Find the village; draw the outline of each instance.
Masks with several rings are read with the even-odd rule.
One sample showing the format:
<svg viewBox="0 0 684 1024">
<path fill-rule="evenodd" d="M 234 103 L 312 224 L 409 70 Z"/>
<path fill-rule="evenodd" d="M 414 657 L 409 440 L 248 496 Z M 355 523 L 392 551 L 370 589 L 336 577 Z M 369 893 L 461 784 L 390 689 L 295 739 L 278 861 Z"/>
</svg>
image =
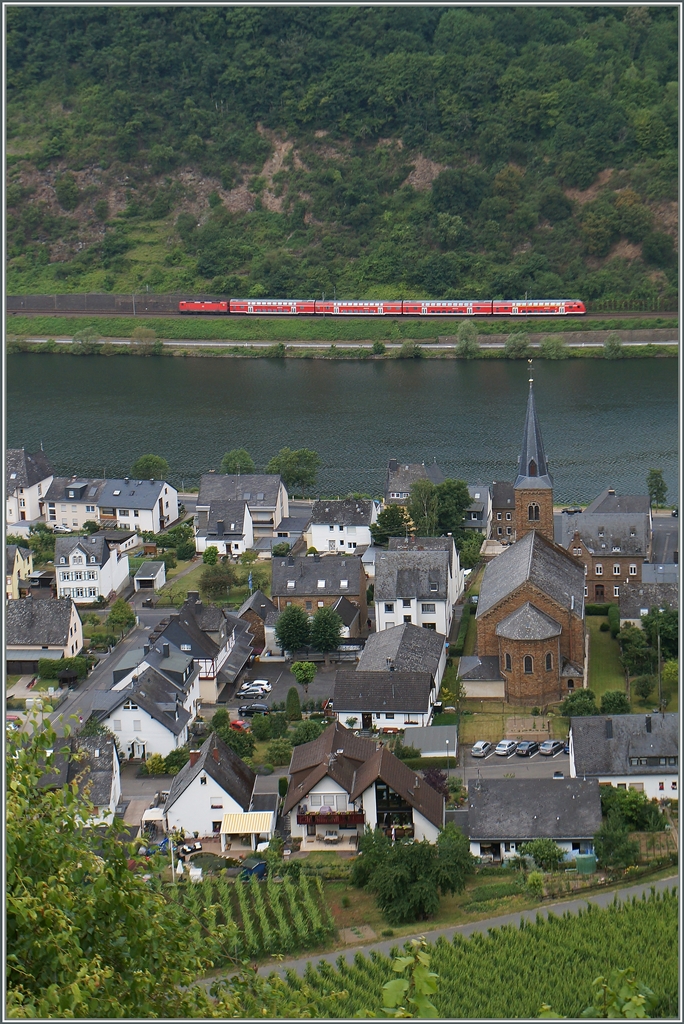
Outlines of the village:
<svg viewBox="0 0 684 1024">
<path fill-rule="evenodd" d="M 218 871 L 261 878 L 277 863 L 340 864 L 343 877 L 373 831 L 390 843 L 439 843 L 454 830 L 466 839 L 472 864 L 500 869 L 540 867 L 539 893 L 557 894 L 560 885 L 589 886 L 617 869 L 667 863 L 677 854 L 678 762 L 678 511 L 653 508 L 661 494 L 621 495 L 609 486 L 585 508 L 557 508 L 531 379 L 515 479 L 475 485 L 447 479 L 437 463 L 388 463 L 383 502 L 364 497 L 294 499 L 279 474 L 207 472 L 196 493 L 182 493 L 161 479 L 56 477 L 45 452 L 7 451 L 6 639 L 7 731 L 31 733 L 46 716 L 59 734 L 70 719 L 69 755 L 58 755 L 40 782 L 49 789 L 77 783 L 92 806 L 91 825 L 119 825 L 123 839 L 138 843 L 136 868 L 194 880 Z"/>
</svg>

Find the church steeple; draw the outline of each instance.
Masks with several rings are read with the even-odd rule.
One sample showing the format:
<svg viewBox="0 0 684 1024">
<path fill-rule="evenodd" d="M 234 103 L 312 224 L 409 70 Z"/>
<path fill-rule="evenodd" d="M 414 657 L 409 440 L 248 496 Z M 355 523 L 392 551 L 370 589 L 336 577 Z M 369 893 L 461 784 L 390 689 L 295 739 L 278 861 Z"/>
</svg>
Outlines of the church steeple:
<svg viewBox="0 0 684 1024">
<path fill-rule="evenodd" d="M 531 488 L 536 489 L 553 488 L 553 479 L 549 472 L 540 428 L 536 411 L 533 387 L 533 378 L 530 376 L 528 398 L 521 452 L 518 462 L 518 473 L 514 484 L 515 488 Z"/>
</svg>

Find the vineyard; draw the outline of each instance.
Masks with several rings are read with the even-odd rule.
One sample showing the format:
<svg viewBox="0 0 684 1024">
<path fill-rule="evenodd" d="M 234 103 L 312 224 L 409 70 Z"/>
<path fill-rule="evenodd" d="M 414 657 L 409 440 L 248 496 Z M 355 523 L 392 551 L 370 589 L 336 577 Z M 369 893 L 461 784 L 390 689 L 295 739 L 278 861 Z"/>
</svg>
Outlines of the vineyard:
<svg viewBox="0 0 684 1024">
<path fill-rule="evenodd" d="M 270 878 L 265 882 L 258 882 L 254 876 L 246 883 L 207 878 L 196 884 L 176 885 L 173 895 L 186 919 L 185 925 L 189 945 L 202 952 L 217 966 L 224 964 L 231 958 L 247 956 L 258 957 L 274 953 L 289 953 L 315 946 L 334 933 L 335 926 L 325 904 L 320 879 L 302 876 L 298 883 L 287 877 L 277 882 Z"/>
<path fill-rule="evenodd" d="M 550 1004 L 557 1013 L 577 1018 L 591 1002 L 593 978 L 617 968 L 633 967 L 639 979 L 655 992 L 659 1000 L 656 1017 L 676 1017 L 678 1010 L 678 898 L 676 892 L 666 891 L 602 909 L 591 905 L 579 914 L 538 918 L 536 923 L 508 926 L 468 938 L 456 936 L 452 944 L 441 938 L 432 948 L 431 967 L 440 976 L 434 1001 L 442 1018 L 536 1018 L 543 1002 Z M 315 968 L 309 963 L 303 980 L 290 971 L 287 975 L 290 986 L 297 989 L 304 983 L 322 995 L 344 989 L 349 997 L 340 1003 L 340 1019 L 361 1016 L 382 1006 L 382 986 L 394 977 L 391 959 L 371 952 L 370 959 L 358 954 L 351 966 L 341 957 L 336 968 L 322 961 Z M 324 1009 L 312 1001 L 312 1016 L 330 1015 L 329 1005 Z"/>
</svg>

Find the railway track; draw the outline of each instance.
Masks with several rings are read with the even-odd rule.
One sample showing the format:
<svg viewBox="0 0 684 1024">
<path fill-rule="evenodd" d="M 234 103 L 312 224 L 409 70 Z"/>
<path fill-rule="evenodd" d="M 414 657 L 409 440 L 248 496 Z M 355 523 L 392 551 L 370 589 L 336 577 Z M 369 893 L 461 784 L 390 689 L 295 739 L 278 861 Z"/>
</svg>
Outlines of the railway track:
<svg viewBox="0 0 684 1024">
<path fill-rule="evenodd" d="M 167 318 L 190 319 L 189 315 L 171 311 L 150 311 L 138 310 L 134 313 L 106 310 L 91 310 L 87 311 L 63 309 L 57 310 L 8 310 L 6 312 L 7 317 L 18 316 L 38 317 L 43 316 L 57 317 L 61 316 L 76 317 L 110 317 Z M 651 317 L 666 319 L 678 319 L 678 312 L 666 311 L 651 311 L 647 312 L 619 312 L 587 313 L 577 317 L 568 316 L 568 319 L 590 320 L 621 319 L 641 319 Z M 204 320 L 226 320 L 226 314 L 201 314 L 195 316 Z M 490 315 L 481 319 L 511 320 L 520 318 L 532 319 L 528 316 L 514 318 L 509 315 Z M 321 318 L 320 314 L 309 316 L 305 314 L 298 314 L 300 319 Z M 369 317 L 355 316 L 347 319 L 378 319 L 378 316 Z M 281 319 L 282 317 L 270 317 L 266 315 L 259 315 L 258 319 Z M 402 316 L 401 319 L 424 319 L 421 317 Z M 229 317 L 243 318 L 241 314 L 228 314 Z M 384 317 L 390 320 L 399 319 L 399 317 Z M 438 322 L 442 317 L 433 317 Z"/>
</svg>

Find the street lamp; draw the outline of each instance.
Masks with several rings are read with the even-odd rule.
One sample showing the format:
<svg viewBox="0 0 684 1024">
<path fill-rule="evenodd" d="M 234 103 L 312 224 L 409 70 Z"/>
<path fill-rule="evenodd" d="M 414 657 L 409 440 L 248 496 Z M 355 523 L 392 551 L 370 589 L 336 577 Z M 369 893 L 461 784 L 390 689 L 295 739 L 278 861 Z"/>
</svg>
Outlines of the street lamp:
<svg viewBox="0 0 684 1024">
<path fill-rule="evenodd" d="M 449 741 L 450 740 L 446 739 L 446 748 L 447 774 L 448 776 L 449 768 Z"/>
<path fill-rule="evenodd" d="M 658 608 L 658 614 L 656 619 L 657 627 L 657 658 L 658 680 L 659 709 L 662 714 L 663 711 L 662 681 L 661 670 L 661 648 L 660 615 L 666 610 L 663 608 Z"/>
</svg>

